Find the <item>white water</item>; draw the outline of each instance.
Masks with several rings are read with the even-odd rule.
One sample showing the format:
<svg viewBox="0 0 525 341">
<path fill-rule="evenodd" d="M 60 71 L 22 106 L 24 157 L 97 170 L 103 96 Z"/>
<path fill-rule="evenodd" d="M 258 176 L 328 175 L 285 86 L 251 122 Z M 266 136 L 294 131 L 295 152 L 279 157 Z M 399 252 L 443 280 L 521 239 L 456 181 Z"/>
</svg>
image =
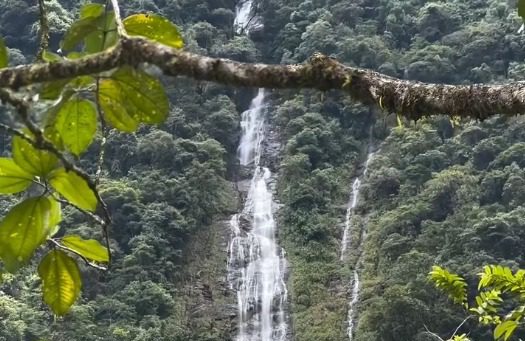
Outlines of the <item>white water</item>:
<svg viewBox="0 0 525 341">
<path fill-rule="evenodd" d="M 352 219 L 354 210 L 358 203 L 360 189 L 362 180 L 366 175 L 368 171 L 369 164 L 374 155 L 374 152 L 370 152 L 367 157 L 363 173 L 362 173 L 361 178 L 357 177 L 352 184 L 352 191 L 346 213 L 345 222 L 345 226 L 342 240 L 340 260 L 344 262 L 347 248 L 350 243 L 350 237 L 353 232 L 353 228 Z M 366 232 L 364 228 L 361 232 L 360 241 L 359 245 L 357 246 L 358 252 L 358 258 L 355 265 L 353 273 L 352 288 L 349 305 L 348 316 L 348 322 L 347 333 L 350 341 L 353 340 L 356 315 L 355 308 L 356 305 L 359 301 L 360 283 L 359 276 L 359 272 L 361 265 L 362 246 L 366 237 Z"/>
<path fill-rule="evenodd" d="M 239 317 L 239 331 L 236 341 L 286 341 L 287 326 L 284 307 L 287 297 L 284 275 L 286 266 L 284 258 L 284 252 L 278 247 L 275 239 L 276 225 L 273 216 L 273 200 L 272 193 L 268 185 L 272 175 L 268 168 L 261 167 L 260 163 L 264 133 L 264 90 L 260 89 L 258 94 L 252 101 L 250 108 L 242 114 L 242 135 L 238 151 L 240 163 L 244 166 L 253 165 L 254 169 L 246 201 L 242 212 L 233 216 L 230 222 L 232 237 L 229 248 L 229 280 L 231 287 L 237 291 L 237 297 Z M 247 222 L 241 228 L 241 219 Z"/>
<path fill-rule="evenodd" d="M 252 0 L 242 0 L 237 6 L 236 10 L 236 14 L 234 22 L 234 27 L 237 33 L 242 33 L 247 30 L 250 23 L 250 17 L 252 6 Z"/>
</svg>

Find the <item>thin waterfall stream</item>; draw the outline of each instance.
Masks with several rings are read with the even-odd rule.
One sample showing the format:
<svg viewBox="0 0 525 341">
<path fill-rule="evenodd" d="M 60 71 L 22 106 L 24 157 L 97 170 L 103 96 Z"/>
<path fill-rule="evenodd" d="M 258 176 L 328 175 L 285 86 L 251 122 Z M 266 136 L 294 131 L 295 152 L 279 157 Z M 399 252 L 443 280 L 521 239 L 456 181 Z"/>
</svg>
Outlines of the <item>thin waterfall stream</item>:
<svg viewBox="0 0 525 341">
<path fill-rule="evenodd" d="M 272 180 L 272 174 L 269 168 L 263 166 L 261 160 L 265 135 L 265 90 L 259 89 L 257 96 L 253 99 L 248 110 L 243 113 L 241 121 L 242 134 L 238 150 L 240 166 L 247 168 L 252 167 L 252 176 L 242 211 L 232 216 L 230 223 L 232 237 L 229 245 L 228 280 L 232 289 L 236 291 L 239 323 L 236 341 L 286 341 L 288 330 L 285 311 L 287 292 L 285 281 L 286 264 L 283 251 L 276 243 L 276 224 L 274 218 L 274 203 L 272 191 L 269 185 Z M 253 1 L 241 1 L 236 9 L 235 28 L 238 33 L 248 33 L 251 25 L 250 13 Z"/>
<path fill-rule="evenodd" d="M 370 161 L 373 159 L 375 152 L 369 150 L 363 172 L 360 176 L 356 177 L 352 185 L 352 189 L 349 202 L 347 208 L 345 218 L 345 222 L 341 247 L 340 261 L 344 261 L 347 252 L 347 248 L 351 241 L 354 226 L 352 220 L 355 209 L 359 201 L 359 195 L 362 182 L 367 174 Z M 356 316 L 355 306 L 359 302 L 360 284 L 360 279 L 359 275 L 362 265 L 362 250 L 364 242 L 366 238 L 366 227 L 363 227 L 360 232 L 359 244 L 357 247 L 358 254 L 352 275 L 352 287 L 348 309 L 348 315 L 347 319 L 348 323 L 347 332 L 350 341 L 353 341 Z"/>
</svg>

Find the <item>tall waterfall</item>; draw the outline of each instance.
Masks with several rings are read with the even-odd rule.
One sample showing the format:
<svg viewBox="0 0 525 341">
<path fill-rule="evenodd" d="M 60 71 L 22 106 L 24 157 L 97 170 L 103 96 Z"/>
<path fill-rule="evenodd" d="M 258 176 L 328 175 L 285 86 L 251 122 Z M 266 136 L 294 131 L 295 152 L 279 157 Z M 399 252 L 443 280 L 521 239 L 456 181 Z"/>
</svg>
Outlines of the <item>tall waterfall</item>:
<svg viewBox="0 0 525 341">
<path fill-rule="evenodd" d="M 346 212 L 345 223 L 341 247 L 341 253 L 340 257 L 341 261 L 344 261 L 347 248 L 351 241 L 350 238 L 353 231 L 353 226 L 352 221 L 354 210 L 358 203 L 359 195 L 361 184 L 367 173 L 370 162 L 374 156 L 374 152 L 369 152 L 361 178 L 357 176 L 352 185 L 352 190 Z M 364 227 L 360 232 L 361 234 L 357 248 L 358 250 L 358 257 L 354 268 L 352 282 L 352 288 L 350 296 L 348 315 L 348 324 L 347 333 L 350 341 L 353 341 L 356 314 L 355 307 L 359 301 L 360 283 L 359 272 L 361 268 L 362 262 L 361 258 L 362 254 L 362 247 L 366 237 L 366 231 Z"/>
<path fill-rule="evenodd" d="M 231 218 L 232 239 L 229 246 L 229 283 L 237 292 L 237 297 L 239 316 L 239 330 L 237 341 L 286 341 L 287 327 L 284 307 L 287 297 L 287 293 L 284 279 L 285 267 L 284 252 L 277 246 L 275 238 L 276 226 L 273 216 L 273 203 L 272 193 L 268 183 L 272 175 L 269 169 L 261 166 L 261 160 L 262 142 L 264 138 L 264 90 L 260 89 L 258 94 L 252 101 L 250 109 L 243 113 L 241 125 L 243 132 L 238 152 L 241 165 L 246 166 L 253 165 L 254 169 L 243 211 Z"/>
<path fill-rule="evenodd" d="M 257 96 L 252 100 L 250 108 L 243 113 L 241 122 L 242 134 L 238 151 L 240 164 L 246 167 L 253 166 L 253 173 L 244 207 L 241 213 L 234 215 L 231 219 L 232 238 L 229 247 L 228 276 L 231 287 L 236 290 L 239 318 L 239 326 L 237 341 L 285 341 L 287 336 L 287 326 L 284 306 L 287 298 L 287 293 L 284 277 L 286 265 L 283 251 L 278 246 L 275 239 L 276 225 L 273 216 L 274 201 L 269 185 L 272 175 L 269 169 L 261 165 L 265 127 L 264 117 L 265 105 L 265 92 L 260 88 Z M 238 33 L 248 32 L 252 24 L 250 17 L 252 1 L 240 1 L 236 11 L 235 28 Z"/>
</svg>

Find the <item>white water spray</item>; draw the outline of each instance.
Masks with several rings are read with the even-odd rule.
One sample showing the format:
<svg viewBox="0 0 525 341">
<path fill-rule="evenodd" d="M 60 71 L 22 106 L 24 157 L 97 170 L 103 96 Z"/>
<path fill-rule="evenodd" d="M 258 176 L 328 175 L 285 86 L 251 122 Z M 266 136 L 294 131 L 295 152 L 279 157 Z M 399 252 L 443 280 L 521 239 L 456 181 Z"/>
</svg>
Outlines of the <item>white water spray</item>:
<svg viewBox="0 0 525 341">
<path fill-rule="evenodd" d="M 285 267 L 284 252 L 278 248 L 275 238 L 276 226 L 273 216 L 273 203 L 272 193 L 268 186 L 271 176 L 270 169 L 260 166 L 260 162 L 264 132 L 264 92 L 262 88 L 252 102 L 250 109 L 243 113 L 241 125 L 243 132 L 238 152 L 241 165 L 245 166 L 254 165 L 254 171 L 247 197 L 242 213 L 234 215 L 230 222 L 233 235 L 229 248 L 229 276 L 230 284 L 237 292 L 239 319 L 239 330 L 237 341 L 286 341 L 287 327 L 284 307 L 287 297 L 287 293 L 284 279 Z"/>
<path fill-rule="evenodd" d="M 353 232 L 353 226 L 352 221 L 354 210 L 358 203 L 359 196 L 362 180 L 366 176 L 370 162 L 374 156 L 374 152 L 369 152 L 361 178 L 357 177 L 352 184 L 352 191 L 346 213 L 345 224 L 342 241 L 340 260 L 344 262 L 347 248 L 350 243 L 350 238 Z M 356 315 L 355 307 L 359 300 L 360 285 L 359 272 L 361 265 L 362 247 L 366 237 L 366 232 L 363 227 L 359 241 L 361 241 L 357 247 L 358 251 L 358 258 L 354 267 L 352 283 L 352 288 L 349 305 L 348 316 L 348 324 L 347 333 L 350 341 L 353 340 Z"/>
</svg>

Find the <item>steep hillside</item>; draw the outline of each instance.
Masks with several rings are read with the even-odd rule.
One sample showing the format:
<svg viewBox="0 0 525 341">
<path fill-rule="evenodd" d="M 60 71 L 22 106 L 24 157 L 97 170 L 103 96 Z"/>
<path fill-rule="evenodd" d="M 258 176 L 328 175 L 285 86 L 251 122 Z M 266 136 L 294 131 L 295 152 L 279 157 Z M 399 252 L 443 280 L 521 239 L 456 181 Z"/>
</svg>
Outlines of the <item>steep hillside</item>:
<svg viewBox="0 0 525 341">
<path fill-rule="evenodd" d="M 242 132 L 241 115 L 257 92 L 253 89 L 236 89 L 182 79 L 163 78 L 172 103 L 168 120 L 159 127 L 141 127 L 136 134 L 109 132 L 100 191 L 112 211 L 111 246 L 114 251 L 111 271 L 104 273 L 85 267 L 82 298 L 68 316 L 55 320 L 41 301 L 40 283 L 33 266 L 15 275 L 3 275 L 0 290 L 0 340 L 121 340 L 235 340 L 243 326 L 242 315 L 257 316 L 262 305 L 271 310 L 279 303 L 286 318 L 264 320 L 268 323 L 287 321 L 287 335 L 270 336 L 270 340 L 325 341 L 360 340 L 373 341 L 428 341 L 434 339 L 429 330 L 447 339 L 466 316 L 464 311 L 454 307 L 426 278 L 432 264 L 443 265 L 473 280 L 484 264 L 501 263 L 515 269 L 525 267 L 521 245 L 525 242 L 525 120 L 496 118 L 481 122 L 451 122 L 447 117 L 405 123 L 377 108 L 364 107 L 337 92 L 299 91 L 266 91 L 265 131 L 269 137 L 262 146 L 263 160 L 253 169 L 239 165 L 238 148 Z M 241 1 L 137 0 L 121 1 L 125 14 L 139 11 L 161 13 L 181 27 L 188 50 L 248 62 L 300 63 L 319 51 L 346 63 L 406 79 L 463 84 L 524 79 L 525 37 L 517 31 L 521 24 L 513 2 L 502 0 L 481 1 L 335 0 L 254 0 L 251 13 L 256 24 L 247 32 L 233 25 Z M 237 188 L 262 166 L 274 174 L 263 182 L 266 196 L 272 190 L 279 209 L 263 217 L 277 233 L 271 236 L 272 252 L 287 259 L 287 301 L 276 303 L 272 296 L 241 309 L 228 273 L 228 247 L 232 233 L 229 219 L 246 205 L 247 190 Z M 38 8 L 21 0 L 0 0 L 0 32 L 10 49 L 10 60 L 13 65 L 32 62 L 36 53 Z M 58 42 L 85 1 L 48 0 L 52 50 L 58 50 Z M 67 209 L 64 226 L 71 232 L 88 237 L 98 236 L 90 222 L 76 211 Z M 491 331 L 470 320 L 460 329 L 476 340 L 492 340 Z M 95 173 L 101 137 L 82 159 L 82 167 Z M 1 138 L 3 155 L 9 154 L 11 140 L 6 133 Z M 16 200 L 3 197 L 0 207 L 3 216 Z M 346 218 L 348 231 L 346 251 L 342 244 Z M 357 177 L 360 181 L 359 195 L 351 188 Z M 364 166 L 371 151 L 367 172 Z"/>
</svg>

